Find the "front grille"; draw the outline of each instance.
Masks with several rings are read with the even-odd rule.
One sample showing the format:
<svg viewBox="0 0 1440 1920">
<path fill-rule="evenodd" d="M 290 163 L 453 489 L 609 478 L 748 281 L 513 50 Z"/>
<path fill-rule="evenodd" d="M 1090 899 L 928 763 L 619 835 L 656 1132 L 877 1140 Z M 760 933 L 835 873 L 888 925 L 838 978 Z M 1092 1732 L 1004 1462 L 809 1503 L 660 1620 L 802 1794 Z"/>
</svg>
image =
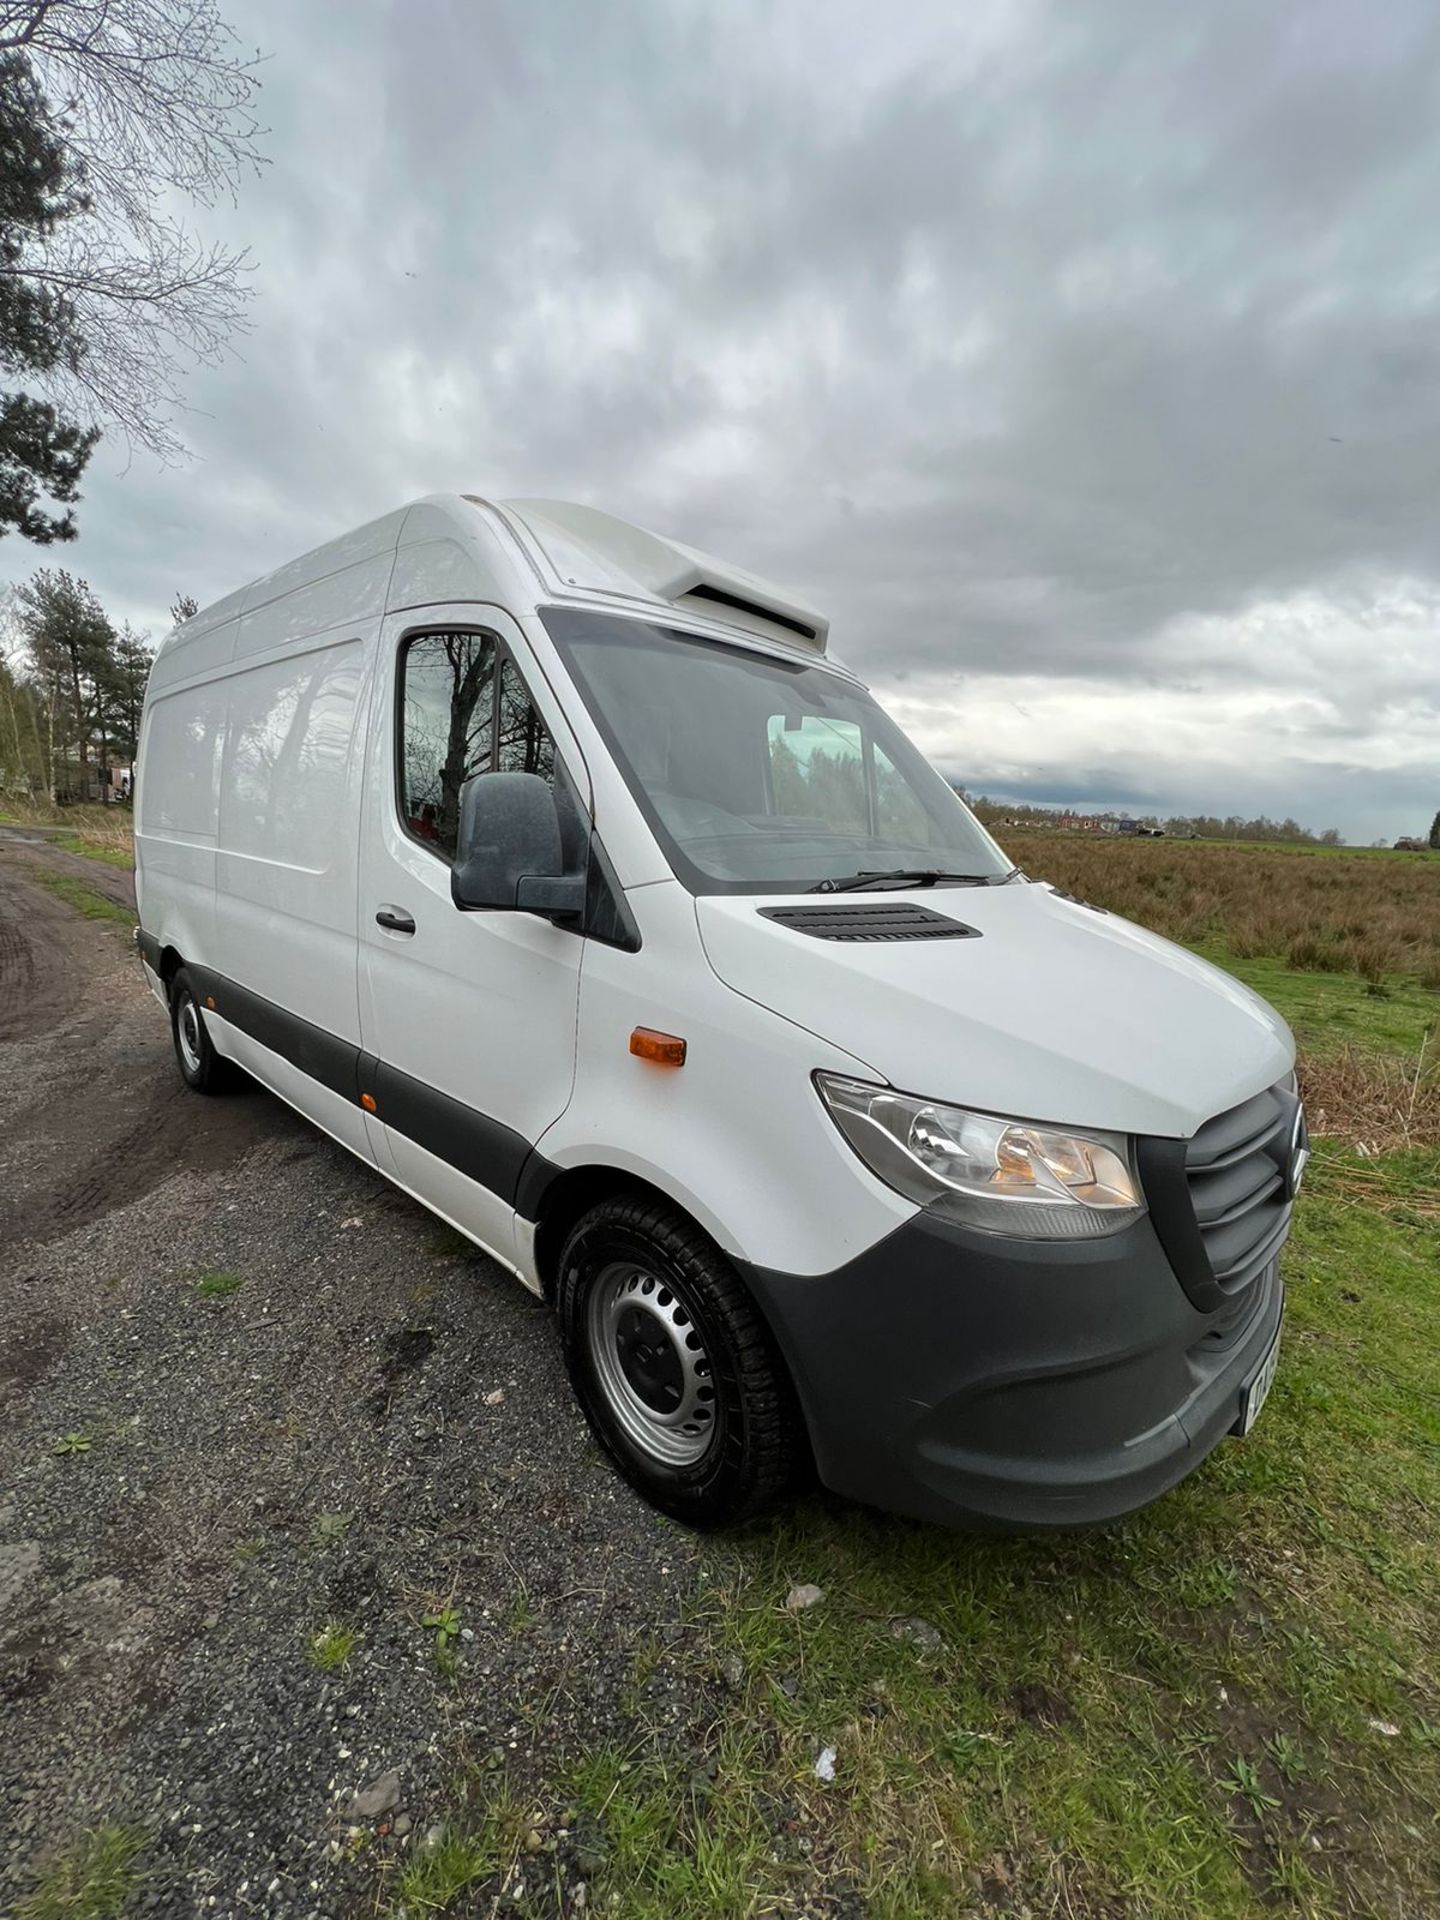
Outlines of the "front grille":
<svg viewBox="0 0 1440 1920">
<path fill-rule="evenodd" d="M 1186 1169 L 1191 1201 L 1214 1281 L 1232 1298 L 1244 1291 L 1279 1250 L 1288 1230 L 1291 1208 L 1288 1179 L 1297 1099 L 1285 1087 L 1276 1087 L 1203 1125 L 1186 1146 Z"/>
<path fill-rule="evenodd" d="M 1248 1316 L 1251 1289 L 1278 1254 L 1289 1229 L 1293 1201 L 1292 1162 L 1306 1138 L 1297 1095 L 1287 1081 L 1205 1122 L 1188 1142 L 1150 1140 L 1140 1143 L 1141 1172 L 1156 1230 L 1182 1284 L 1196 1306 L 1206 1313 L 1221 1313 L 1220 1330 L 1226 1335 Z"/>
<path fill-rule="evenodd" d="M 860 902 L 842 905 L 760 908 L 760 915 L 792 930 L 825 940 L 855 942 L 883 942 L 980 937 L 977 930 L 916 903 Z"/>
</svg>

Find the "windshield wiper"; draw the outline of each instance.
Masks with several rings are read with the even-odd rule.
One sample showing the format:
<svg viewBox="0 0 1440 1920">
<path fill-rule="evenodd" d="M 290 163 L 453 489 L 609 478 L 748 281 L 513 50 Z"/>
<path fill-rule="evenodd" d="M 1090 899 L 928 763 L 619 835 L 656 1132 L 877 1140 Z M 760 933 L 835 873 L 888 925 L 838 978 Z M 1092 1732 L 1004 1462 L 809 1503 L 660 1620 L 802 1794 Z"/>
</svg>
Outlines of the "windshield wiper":
<svg viewBox="0 0 1440 1920">
<path fill-rule="evenodd" d="M 990 885 L 992 881 L 1009 877 L 952 872 L 940 869 L 863 870 L 849 877 L 826 879 L 807 889 L 811 893 L 893 890 L 921 886 L 932 886 L 940 882 L 977 886 Z"/>
</svg>

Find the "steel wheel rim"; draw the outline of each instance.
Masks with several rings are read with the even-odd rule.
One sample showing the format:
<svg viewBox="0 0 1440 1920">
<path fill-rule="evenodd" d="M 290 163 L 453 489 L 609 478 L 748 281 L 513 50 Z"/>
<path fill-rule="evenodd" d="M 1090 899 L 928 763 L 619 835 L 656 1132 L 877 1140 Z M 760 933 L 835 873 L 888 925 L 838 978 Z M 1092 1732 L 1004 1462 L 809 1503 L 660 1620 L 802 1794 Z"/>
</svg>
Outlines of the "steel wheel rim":
<svg viewBox="0 0 1440 1920">
<path fill-rule="evenodd" d="M 202 1062 L 200 1014 L 193 998 L 187 994 L 182 999 L 177 1018 L 177 1038 L 183 1062 L 192 1074 L 199 1074 Z"/>
<path fill-rule="evenodd" d="M 712 1369 L 701 1330 L 687 1303 L 668 1282 L 630 1261 L 607 1265 L 591 1288 L 586 1309 L 587 1334 L 596 1381 L 607 1408 L 632 1446 L 658 1463 L 672 1467 L 692 1466 L 701 1460 L 713 1442 L 717 1424 Z"/>
</svg>

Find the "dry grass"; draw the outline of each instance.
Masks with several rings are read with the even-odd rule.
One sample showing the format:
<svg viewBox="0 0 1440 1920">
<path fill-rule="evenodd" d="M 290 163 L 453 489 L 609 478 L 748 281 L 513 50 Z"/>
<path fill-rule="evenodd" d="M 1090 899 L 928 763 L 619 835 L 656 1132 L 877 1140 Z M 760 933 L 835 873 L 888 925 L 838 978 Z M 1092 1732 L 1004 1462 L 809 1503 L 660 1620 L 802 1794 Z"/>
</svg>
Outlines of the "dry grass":
<svg viewBox="0 0 1440 1920">
<path fill-rule="evenodd" d="M 0 796 L 0 824 L 62 829 L 71 840 L 74 850 L 87 853 L 112 865 L 128 868 L 133 867 L 133 816 L 130 807 L 89 805 L 55 808 L 47 803 Z"/>
<path fill-rule="evenodd" d="M 1378 986 L 1389 976 L 1412 975 L 1429 988 L 1440 989 L 1440 855 L 1337 854 L 1240 845 L 1023 834 L 1012 836 L 1009 851 L 1027 871 L 1186 944 L 1219 943 L 1240 959 L 1275 956 L 1301 971 L 1355 973 Z"/>
<path fill-rule="evenodd" d="M 1301 1056 L 1300 1076 L 1312 1133 L 1337 1138 L 1368 1157 L 1399 1149 L 1440 1147 L 1440 1049 L 1432 1040 L 1414 1062 L 1392 1054 L 1352 1046 L 1318 1058 Z"/>
</svg>

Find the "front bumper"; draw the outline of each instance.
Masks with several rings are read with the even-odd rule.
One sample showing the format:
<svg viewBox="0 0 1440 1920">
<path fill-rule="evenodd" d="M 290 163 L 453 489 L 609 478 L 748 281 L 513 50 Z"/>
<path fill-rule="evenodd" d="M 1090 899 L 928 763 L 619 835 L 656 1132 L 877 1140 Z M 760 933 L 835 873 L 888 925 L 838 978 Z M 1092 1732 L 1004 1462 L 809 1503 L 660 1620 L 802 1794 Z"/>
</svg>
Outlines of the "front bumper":
<svg viewBox="0 0 1440 1920">
<path fill-rule="evenodd" d="M 1196 1467 L 1240 1418 L 1242 1388 L 1260 1365 L 1279 1326 L 1284 1300 L 1275 1257 L 1235 1308 L 1200 1312 L 1177 1279 L 1148 1216 L 1117 1235 L 1086 1243 L 1023 1243 L 974 1232 L 922 1213 L 855 1260 L 825 1276 L 805 1277 L 749 1267 L 746 1275 L 789 1364 L 802 1401 L 821 1479 L 836 1492 L 885 1509 L 972 1528 L 1011 1530 L 1076 1526 L 1112 1520 L 1149 1503 Z"/>
</svg>

